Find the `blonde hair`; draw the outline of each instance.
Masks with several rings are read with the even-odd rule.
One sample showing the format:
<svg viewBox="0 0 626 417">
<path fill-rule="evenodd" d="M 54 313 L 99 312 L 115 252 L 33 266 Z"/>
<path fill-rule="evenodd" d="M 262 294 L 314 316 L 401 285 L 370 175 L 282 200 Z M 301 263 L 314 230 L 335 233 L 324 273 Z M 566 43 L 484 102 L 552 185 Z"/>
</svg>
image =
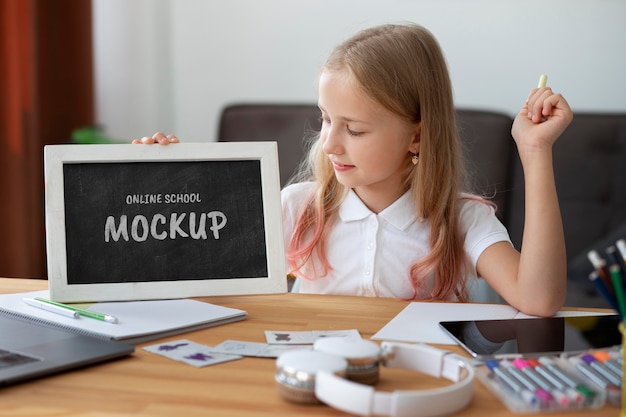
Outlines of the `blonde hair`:
<svg viewBox="0 0 626 417">
<path fill-rule="evenodd" d="M 413 285 L 415 299 L 427 276 L 434 273 L 435 283 L 430 298 L 439 300 L 454 299 L 464 301 L 469 299 L 465 281 L 468 265 L 458 220 L 460 194 L 465 185 L 462 153 L 459 142 L 451 84 L 444 56 L 437 41 L 427 29 L 415 24 L 385 25 L 363 30 L 335 48 L 323 66 L 323 70 L 331 72 L 347 71 L 366 95 L 393 113 L 413 123 L 421 123 L 419 164 L 413 168 L 408 154 L 406 160 L 406 187 L 411 190 L 416 210 L 421 217 L 431 222 L 430 254 L 416 261 L 407 272 Z M 336 179 L 331 163 L 322 150 L 318 137 L 310 148 L 306 170 L 297 178 L 314 180 L 315 186 L 296 222 L 291 239 L 288 243 L 287 258 L 294 273 L 307 279 L 301 268 L 315 256 L 323 270 L 312 272 L 317 276 L 322 276 L 332 269 L 326 257 L 326 241 L 333 224 L 337 221 L 338 209 L 347 191 Z"/>
</svg>

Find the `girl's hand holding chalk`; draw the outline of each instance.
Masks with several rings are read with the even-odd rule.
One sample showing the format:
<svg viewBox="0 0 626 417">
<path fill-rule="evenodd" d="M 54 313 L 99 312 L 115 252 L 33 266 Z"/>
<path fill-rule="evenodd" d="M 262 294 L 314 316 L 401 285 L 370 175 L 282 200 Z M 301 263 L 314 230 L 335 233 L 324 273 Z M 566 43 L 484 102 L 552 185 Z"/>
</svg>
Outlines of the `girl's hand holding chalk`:
<svg viewBox="0 0 626 417">
<path fill-rule="evenodd" d="M 571 121 L 573 116 L 567 101 L 559 94 L 554 93 L 550 88 L 546 88 L 547 75 L 541 74 L 537 88 L 532 90 L 514 122 L 512 132 L 522 159 L 526 160 L 527 150 L 550 149 L 552 145 Z"/>
</svg>

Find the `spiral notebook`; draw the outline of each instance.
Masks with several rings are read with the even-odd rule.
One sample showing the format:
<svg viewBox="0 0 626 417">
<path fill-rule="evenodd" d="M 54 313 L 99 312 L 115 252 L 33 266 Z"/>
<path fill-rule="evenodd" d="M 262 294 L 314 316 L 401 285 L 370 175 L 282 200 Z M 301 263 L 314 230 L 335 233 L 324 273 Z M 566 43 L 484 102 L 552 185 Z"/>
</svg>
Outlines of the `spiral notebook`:
<svg viewBox="0 0 626 417">
<path fill-rule="evenodd" d="M 101 302 L 79 306 L 83 308 L 115 316 L 119 322 L 115 324 L 84 317 L 76 319 L 39 309 L 26 304 L 23 298 L 48 297 L 48 291 L 32 292 L 0 295 L 0 312 L 26 320 L 52 327 L 61 328 L 77 333 L 105 339 L 120 341 L 135 344 L 168 336 L 243 320 L 247 315 L 246 311 L 188 299 L 178 299 L 112 302 Z"/>
</svg>

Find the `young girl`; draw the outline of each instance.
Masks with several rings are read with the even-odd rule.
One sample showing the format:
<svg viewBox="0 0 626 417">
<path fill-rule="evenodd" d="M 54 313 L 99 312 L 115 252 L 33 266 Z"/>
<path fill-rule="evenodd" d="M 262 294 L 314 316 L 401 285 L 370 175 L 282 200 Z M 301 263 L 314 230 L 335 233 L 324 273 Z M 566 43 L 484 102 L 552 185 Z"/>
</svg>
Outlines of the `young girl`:
<svg viewBox="0 0 626 417">
<path fill-rule="evenodd" d="M 507 231 L 496 218 L 493 205 L 481 197 L 468 193 L 465 183 L 450 80 L 442 52 L 434 36 L 420 25 L 382 25 L 364 30 L 338 46 L 324 64 L 319 80 L 319 106 L 322 117 L 321 131 L 311 147 L 306 165 L 295 182 L 283 189 L 282 200 L 287 262 L 291 273 L 300 278 L 300 292 L 424 299 L 467 301 L 469 281 L 481 276 L 511 305 L 528 314 L 547 316 L 556 312 L 564 303 L 566 282 L 565 245 L 552 165 L 552 145 L 572 119 L 572 113 L 565 99 L 548 88 L 533 89 L 515 119 L 512 130 L 524 170 L 526 195 L 525 224 L 521 254 L 512 246 Z M 133 143 L 172 143 L 179 139 L 159 133 Z"/>
</svg>

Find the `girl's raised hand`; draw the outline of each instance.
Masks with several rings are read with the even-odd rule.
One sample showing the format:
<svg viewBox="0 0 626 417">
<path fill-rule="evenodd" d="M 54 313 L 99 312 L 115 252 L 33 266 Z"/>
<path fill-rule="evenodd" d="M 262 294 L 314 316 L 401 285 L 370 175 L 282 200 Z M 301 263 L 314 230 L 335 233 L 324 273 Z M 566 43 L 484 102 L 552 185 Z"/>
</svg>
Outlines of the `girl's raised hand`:
<svg viewBox="0 0 626 417">
<path fill-rule="evenodd" d="M 140 139 L 134 139 L 131 144 L 154 144 L 156 143 L 162 145 L 168 145 L 171 143 L 180 143 L 179 139 L 174 135 L 166 135 L 162 132 L 158 132 L 150 137 L 143 137 Z"/>
<path fill-rule="evenodd" d="M 531 150 L 550 148 L 557 139 L 573 119 L 573 115 L 568 103 L 562 95 L 554 93 L 550 87 L 542 87 L 533 89 L 515 119 L 512 129 L 512 135 L 516 142 L 520 152 Z"/>
</svg>

